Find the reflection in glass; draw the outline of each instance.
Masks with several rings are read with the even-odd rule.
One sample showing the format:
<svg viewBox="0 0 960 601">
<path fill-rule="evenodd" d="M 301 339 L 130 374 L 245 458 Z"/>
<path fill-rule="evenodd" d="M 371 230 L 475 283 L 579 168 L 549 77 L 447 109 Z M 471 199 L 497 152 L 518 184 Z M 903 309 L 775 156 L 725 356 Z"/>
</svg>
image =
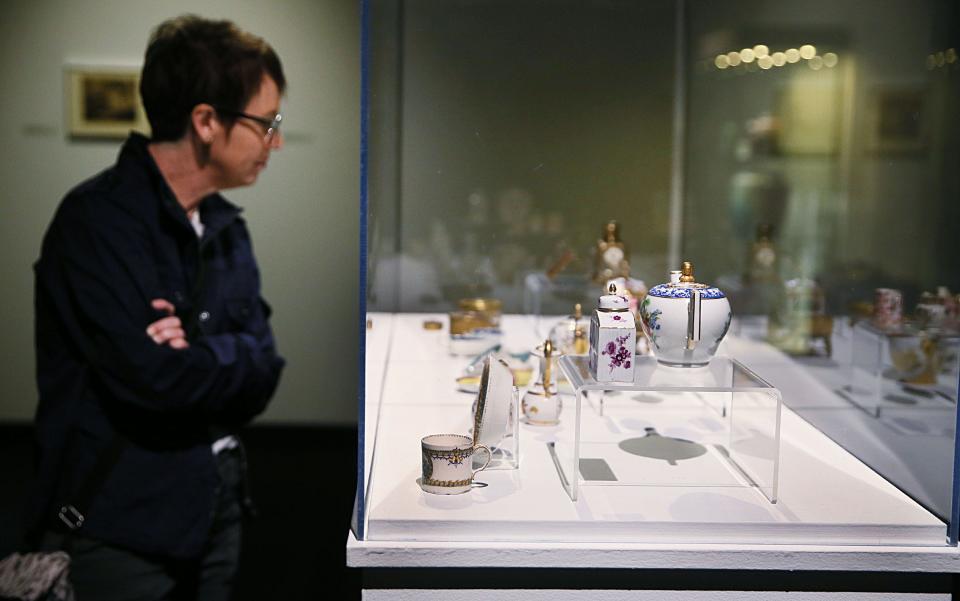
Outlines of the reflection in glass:
<svg viewBox="0 0 960 601">
<path fill-rule="evenodd" d="M 754 50 L 761 75 L 745 72 L 738 78 L 717 72 L 690 73 L 682 256 L 696 263 L 704 279 L 726 290 L 742 330 L 733 333 L 770 345 L 790 359 L 788 365 L 834 387 L 835 397 L 813 400 L 785 392 L 786 403 L 943 518 L 950 513 L 957 369 L 950 345 L 932 343 L 960 334 L 960 243 L 954 232 L 960 221 L 960 176 L 954 166 L 960 137 L 957 73 L 946 69 L 956 5 L 944 0 L 874 4 L 806 0 L 800 4 L 824 19 L 817 27 L 798 23 L 788 6 L 768 6 L 760 16 L 747 0 L 733 0 L 722 14 L 710 13 L 704 0 L 692 2 L 689 50 L 695 58 L 754 42 L 761 34 L 770 52 L 768 62 Z M 913 331 L 911 354 L 863 342 L 862 325 L 882 311 L 874 295 L 877 288 L 895 290 L 903 302 L 902 318 L 887 332 L 884 344 L 905 344 L 891 332 Z M 869 369 L 870 385 L 852 383 L 845 369 L 864 356 L 878 358 Z M 911 429 L 910 440 L 902 439 L 907 423 L 927 423 L 933 414 L 950 428 Z M 954 314 L 953 322 L 928 316 Z M 863 10 L 870 10 L 871 24 L 864 23 Z M 884 412 L 897 409 L 899 421 Z"/>
<path fill-rule="evenodd" d="M 446 325 L 461 299 L 496 299 L 505 314 L 568 315 L 578 303 L 591 312 L 604 280 L 613 276 L 637 286 L 663 281 L 680 260 L 695 261 L 702 279 L 726 291 L 736 318 L 728 337 L 763 348 L 778 370 L 814 381 L 824 393 L 785 389 L 783 402 L 941 517 L 950 513 L 956 394 L 960 292 L 960 171 L 955 168 L 960 133 L 956 57 L 947 23 L 956 3 L 946 0 L 884 2 L 801 0 L 802 13 L 819 15 L 816 24 L 798 20 L 796 5 L 729 0 L 720 13 L 706 0 L 690 0 L 680 41 L 672 2 L 454 1 L 409 0 L 378 4 L 378 15 L 402 4 L 402 15 L 386 19 L 372 52 L 369 305 L 371 311 L 431 313 Z M 878 289 L 896 290 L 903 303 L 900 319 L 877 331 Z M 368 337 L 386 336 L 378 317 Z M 496 340 L 508 345 L 511 331 Z"/>
</svg>

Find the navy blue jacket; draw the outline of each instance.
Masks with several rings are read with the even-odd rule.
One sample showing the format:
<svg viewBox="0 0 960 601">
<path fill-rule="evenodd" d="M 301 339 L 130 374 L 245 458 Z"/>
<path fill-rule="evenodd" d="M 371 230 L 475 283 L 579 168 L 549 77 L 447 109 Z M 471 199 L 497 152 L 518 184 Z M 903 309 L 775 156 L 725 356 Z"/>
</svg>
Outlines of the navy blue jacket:
<svg viewBox="0 0 960 601">
<path fill-rule="evenodd" d="M 102 451 L 119 434 L 129 441 L 88 510 L 83 534 L 126 548 L 176 558 L 196 557 L 208 536 L 218 481 L 211 440 L 236 430 L 264 410 L 277 385 L 284 361 L 277 353 L 268 321 L 270 310 L 260 296 L 260 281 L 248 231 L 238 209 L 216 193 L 205 198 L 198 208 L 206 230 L 200 240 L 148 152 L 146 138 L 133 134 L 126 142 L 115 165 L 72 190 L 61 203 L 43 241 L 41 255 L 35 266 L 35 325 L 39 402 L 36 417 L 39 471 L 29 518 L 34 525 L 51 524 L 61 503 L 70 503 Z M 157 297 L 173 302 L 188 333 L 189 349 L 179 350 L 156 344 L 145 332 L 149 324 L 164 316 L 149 305 Z"/>
</svg>

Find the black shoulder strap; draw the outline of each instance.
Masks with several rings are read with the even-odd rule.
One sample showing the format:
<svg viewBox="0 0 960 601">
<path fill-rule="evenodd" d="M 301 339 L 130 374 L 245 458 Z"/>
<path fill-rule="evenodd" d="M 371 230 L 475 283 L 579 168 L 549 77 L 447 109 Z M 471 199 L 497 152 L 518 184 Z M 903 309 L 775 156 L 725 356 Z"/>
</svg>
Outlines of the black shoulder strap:
<svg viewBox="0 0 960 601">
<path fill-rule="evenodd" d="M 72 501 L 61 506 L 58 513 L 58 518 L 71 533 L 82 527 L 92 500 L 99 493 L 109 474 L 113 469 L 127 444 L 127 439 L 117 433 L 106 448 L 101 451 L 93 468 L 81 487 L 72 496 Z"/>
</svg>

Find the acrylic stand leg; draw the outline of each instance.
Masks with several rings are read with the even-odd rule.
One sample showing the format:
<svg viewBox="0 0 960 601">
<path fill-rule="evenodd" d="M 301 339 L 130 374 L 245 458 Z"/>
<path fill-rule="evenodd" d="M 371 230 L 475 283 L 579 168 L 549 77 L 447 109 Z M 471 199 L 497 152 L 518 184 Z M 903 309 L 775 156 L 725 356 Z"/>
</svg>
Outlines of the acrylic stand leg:
<svg viewBox="0 0 960 601">
<path fill-rule="evenodd" d="M 591 391 L 584 391 L 585 398 L 588 403 L 597 413 L 601 418 L 604 414 L 604 403 L 606 391 L 602 390 L 595 390 Z M 600 400 L 596 400 L 598 394 Z M 594 393 L 591 396 L 590 392 Z"/>
<path fill-rule="evenodd" d="M 581 410 L 583 397 L 584 393 L 583 389 L 577 389 L 576 394 L 576 421 L 573 454 L 573 469 L 571 473 L 571 481 L 570 496 L 572 501 L 576 501 L 578 497 L 579 483 L 579 466 L 580 444 L 581 420 Z"/>
</svg>

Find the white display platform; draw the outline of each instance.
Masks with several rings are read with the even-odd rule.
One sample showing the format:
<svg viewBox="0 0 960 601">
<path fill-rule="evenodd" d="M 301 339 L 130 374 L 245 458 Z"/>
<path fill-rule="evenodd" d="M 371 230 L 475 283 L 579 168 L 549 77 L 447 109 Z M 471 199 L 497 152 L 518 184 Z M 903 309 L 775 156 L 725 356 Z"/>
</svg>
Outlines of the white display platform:
<svg viewBox="0 0 960 601">
<path fill-rule="evenodd" d="M 792 569 L 782 551 L 812 544 L 831 553 L 844 553 L 843 545 L 865 545 L 877 550 L 915 545 L 918 553 L 938 552 L 956 562 L 956 549 L 945 547 L 946 525 L 786 407 L 782 408 L 779 501 L 774 505 L 729 470 L 718 473 L 707 463 L 718 456 L 704 456 L 704 472 L 715 475 L 710 487 L 673 478 L 666 464 L 648 486 L 591 486 L 582 488 L 578 501 L 572 502 L 562 487 L 547 444 L 572 425 L 568 414 L 561 417 L 560 427 L 520 426 L 521 460 L 520 470 L 482 472 L 477 479 L 489 485 L 452 498 L 422 493 L 416 482 L 420 472 L 419 439 L 426 434 L 469 431 L 473 394 L 455 392 L 455 378 L 469 359 L 449 356 L 444 346 L 446 331 L 425 331 L 421 322 L 439 315 L 400 314 L 389 317 L 373 314 L 375 334 L 368 333 L 368 431 L 372 405 L 380 405 L 375 436 L 368 434 L 367 448 L 372 465 L 367 493 L 366 540 L 357 544 L 351 565 L 366 565 L 362 549 L 410 548 L 451 543 L 451 549 L 472 549 L 475 544 L 514 549 L 533 543 L 548 543 L 553 550 L 575 541 L 619 549 L 632 545 L 663 544 L 674 550 L 680 545 L 746 545 L 750 552 L 779 558 L 765 569 Z M 694 420 L 683 406 L 651 406 L 648 412 L 658 420 L 657 431 L 691 440 L 716 425 Z M 505 347 L 511 350 L 529 349 L 539 342 L 530 316 L 504 316 Z M 596 415 L 590 427 L 608 435 L 611 443 L 646 428 L 645 420 Z M 370 357 L 384 362 L 380 399 L 372 398 Z M 805 390 L 810 395 L 826 394 L 830 391 L 811 378 Z M 389 341 L 376 332 L 380 323 L 389 324 Z M 573 397 L 565 397 L 565 412 L 573 407 Z M 676 567 L 663 560 L 655 567 Z M 735 356 L 752 368 L 749 358 Z M 477 565 L 473 561 L 445 565 Z M 833 569 L 826 560 L 820 569 Z M 377 346 L 387 343 L 386 353 Z"/>
</svg>

